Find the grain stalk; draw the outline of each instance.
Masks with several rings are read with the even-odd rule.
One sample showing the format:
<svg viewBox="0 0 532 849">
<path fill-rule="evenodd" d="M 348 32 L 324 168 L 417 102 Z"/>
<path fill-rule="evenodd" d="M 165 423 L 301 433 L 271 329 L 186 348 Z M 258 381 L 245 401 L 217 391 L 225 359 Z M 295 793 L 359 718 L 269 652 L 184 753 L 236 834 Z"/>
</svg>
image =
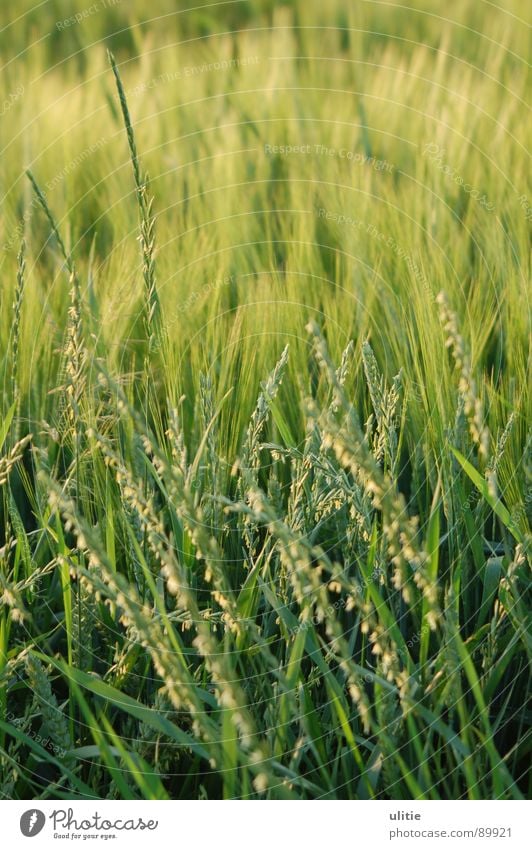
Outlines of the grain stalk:
<svg viewBox="0 0 532 849">
<path fill-rule="evenodd" d="M 44 736 L 49 736 L 55 745 L 64 752 L 66 761 L 70 760 L 68 753 L 71 748 L 71 741 L 67 721 L 52 691 L 48 675 L 41 663 L 34 655 L 28 654 L 26 658 L 26 669 L 30 686 L 32 690 L 42 718 L 42 725 Z"/>
<path fill-rule="evenodd" d="M 82 299 L 79 279 L 71 253 L 67 250 L 45 196 L 31 172 L 27 170 L 27 175 L 31 183 L 38 201 L 46 217 L 59 248 L 69 274 L 69 291 L 70 303 L 68 311 L 68 319 L 66 339 L 63 352 L 64 370 L 66 377 L 66 384 L 63 388 L 67 399 L 67 408 L 66 413 L 68 425 L 74 433 L 76 464 L 77 468 L 79 459 L 80 425 L 80 404 L 86 388 L 86 366 L 87 354 L 84 336 L 82 318 Z"/>
<path fill-rule="evenodd" d="M 25 240 L 22 239 L 19 252 L 17 258 L 17 282 L 13 307 L 13 323 L 11 353 L 11 391 L 12 401 L 15 405 L 15 420 L 14 441 L 18 441 L 20 430 L 20 422 L 19 418 L 20 410 L 19 354 L 20 344 L 21 322 L 22 310 L 25 282 L 25 270 L 26 266 L 25 255 Z"/>
<path fill-rule="evenodd" d="M 484 405 L 478 391 L 472 367 L 471 356 L 465 341 L 459 330 L 458 315 L 450 308 L 446 294 L 442 291 L 438 294 L 436 301 L 439 307 L 440 318 L 443 328 L 447 334 L 445 344 L 451 351 L 459 377 L 458 389 L 459 393 L 459 410 L 462 410 L 468 424 L 471 440 L 477 447 L 480 462 L 485 465 L 489 457 L 490 435 L 484 419 Z"/>
<path fill-rule="evenodd" d="M 145 296 L 144 322 L 148 343 L 148 360 L 151 353 L 161 348 L 162 340 L 162 317 L 156 282 L 155 243 L 155 216 L 153 212 L 153 204 L 154 198 L 148 195 L 148 175 L 142 173 L 131 119 L 124 89 L 118 68 L 113 54 L 108 50 L 108 57 L 114 76 L 125 127 L 133 172 L 139 213 L 140 231 L 140 239 Z"/>
</svg>

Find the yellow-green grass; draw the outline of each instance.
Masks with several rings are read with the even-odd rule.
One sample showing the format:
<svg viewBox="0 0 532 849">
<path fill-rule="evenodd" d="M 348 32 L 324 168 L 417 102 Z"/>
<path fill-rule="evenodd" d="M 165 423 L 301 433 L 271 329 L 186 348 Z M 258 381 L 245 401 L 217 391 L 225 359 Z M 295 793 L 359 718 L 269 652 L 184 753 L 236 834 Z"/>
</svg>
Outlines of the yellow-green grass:
<svg viewBox="0 0 532 849">
<path fill-rule="evenodd" d="M 1 404 L 0 621 L 1 787 L 5 797 L 81 796 L 160 798 L 518 798 L 527 793 L 527 604 L 530 501 L 529 360 L 530 229 L 528 29 L 521 4 L 464 3 L 451 12 L 445 4 L 313 3 L 229 3 L 188 12 L 165 2 L 128 4 L 124 1 L 65 26 L 72 4 L 22 4 L 15 23 L 0 12 L 4 112 L 0 126 L 0 342 Z M 55 740 L 57 752 L 36 742 L 36 734 Z"/>
</svg>

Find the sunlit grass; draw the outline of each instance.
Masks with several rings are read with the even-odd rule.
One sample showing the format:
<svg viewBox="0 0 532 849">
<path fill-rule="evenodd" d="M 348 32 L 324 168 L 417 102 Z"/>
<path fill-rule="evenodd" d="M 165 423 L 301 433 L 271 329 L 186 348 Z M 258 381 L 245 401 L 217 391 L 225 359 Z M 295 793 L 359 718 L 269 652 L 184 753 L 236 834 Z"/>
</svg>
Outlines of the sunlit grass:
<svg viewBox="0 0 532 849">
<path fill-rule="evenodd" d="M 528 149 L 526 39 L 516 2 L 500 10 L 462 3 L 453 25 L 439 1 L 423 12 L 359 5 L 250 3 L 174 16 L 161 1 L 158 19 L 137 27 L 123 5 L 62 32 L 50 3 L 5 30 L 7 119 L 0 122 L 1 231 L 0 407 L 0 782 L 5 797 L 200 798 L 519 798 L 525 794 L 530 512 L 529 303 Z M 49 35 L 25 49 L 32 27 Z M 105 47 L 117 54 L 112 68 Z"/>
</svg>

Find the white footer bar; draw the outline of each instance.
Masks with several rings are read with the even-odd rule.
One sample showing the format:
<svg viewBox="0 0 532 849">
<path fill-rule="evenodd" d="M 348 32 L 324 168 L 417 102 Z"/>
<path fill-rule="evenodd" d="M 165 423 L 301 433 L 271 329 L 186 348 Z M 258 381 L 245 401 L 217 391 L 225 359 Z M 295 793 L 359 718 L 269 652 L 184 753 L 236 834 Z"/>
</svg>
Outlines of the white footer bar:
<svg viewBox="0 0 532 849">
<path fill-rule="evenodd" d="M 108 846 L 124 849 L 132 847 L 154 848 L 219 849 L 338 849 L 380 849 L 384 847 L 447 847 L 477 849 L 530 849 L 532 845 L 531 811 L 529 802 L 496 801 L 400 802 L 371 801 L 365 802 L 336 801 L 328 804 L 315 801 L 288 802 L 200 801 L 47 801 L 34 802 L 2 801 L 0 810 L 2 823 L 0 842 L 4 847 L 31 847 L 35 849 L 76 845 Z"/>
</svg>

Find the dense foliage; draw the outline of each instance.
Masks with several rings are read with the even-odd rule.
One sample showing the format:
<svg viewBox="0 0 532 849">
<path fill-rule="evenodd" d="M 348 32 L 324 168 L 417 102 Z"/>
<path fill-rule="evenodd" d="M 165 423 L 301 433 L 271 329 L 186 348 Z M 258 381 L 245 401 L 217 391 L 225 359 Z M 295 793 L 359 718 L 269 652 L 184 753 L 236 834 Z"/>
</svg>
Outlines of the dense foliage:
<svg viewBox="0 0 532 849">
<path fill-rule="evenodd" d="M 528 178 L 527 32 L 520 3 L 421 4 L 236 2 L 179 12 L 162 0 L 129 4 L 105 0 L 89 15 L 67 3 L 21 4 L 16 22 L 0 11 L 3 58 L 0 272 L 0 787 L 5 798 L 520 798 L 527 793 L 530 572 L 529 302 L 531 193 Z"/>
</svg>

